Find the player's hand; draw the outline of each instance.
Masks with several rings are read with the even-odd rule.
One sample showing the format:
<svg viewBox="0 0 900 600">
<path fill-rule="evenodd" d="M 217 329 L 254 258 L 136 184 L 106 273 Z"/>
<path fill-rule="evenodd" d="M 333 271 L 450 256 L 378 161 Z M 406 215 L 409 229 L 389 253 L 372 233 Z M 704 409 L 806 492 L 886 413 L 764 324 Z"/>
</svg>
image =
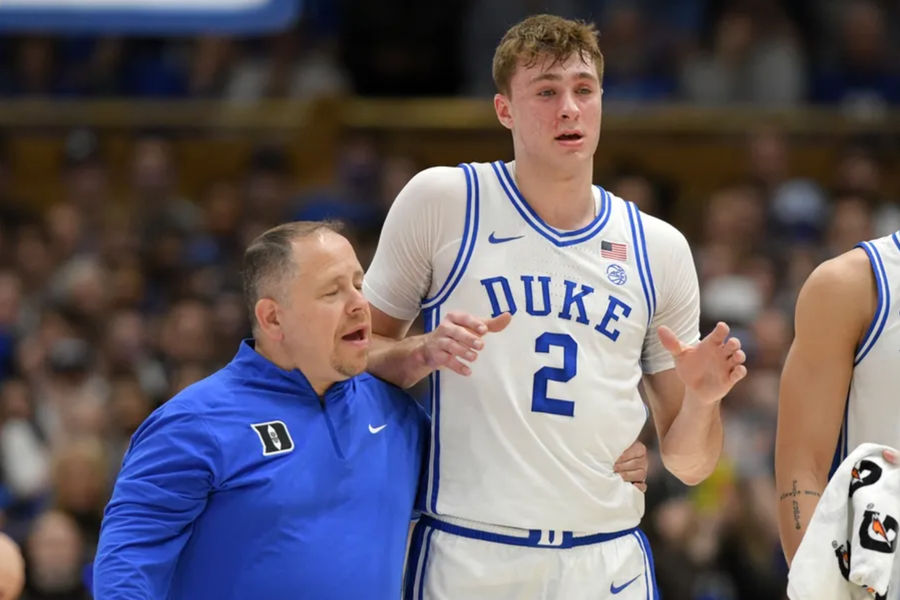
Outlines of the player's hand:
<svg viewBox="0 0 900 600">
<path fill-rule="evenodd" d="M 898 457 L 896 453 L 890 450 L 883 450 L 883 457 L 886 462 L 896 465 L 900 464 L 900 457 Z"/>
<path fill-rule="evenodd" d="M 639 441 L 635 441 L 632 445 L 628 447 L 616 461 L 613 468 L 614 472 L 618 473 L 625 481 L 633 484 L 642 492 L 646 492 L 647 488 L 646 481 L 649 463 L 646 446 Z"/>
<path fill-rule="evenodd" d="M 511 321 L 511 313 L 504 313 L 491 319 L 484 320 L 463 312 L 452 311 L 444 318 L 436 329 L 425 336 L 423 352 L 425 364 L 434 369 L 445 367 L 461 375 L 468 376 L 472 369 L 462 361 L 471 362 L 477 359 L 478 352 L 484 348 L 483 336 L 489 333 L 502 331 Z"/>
<path fill-rule="evenodd" d="M 719 322 L 711 333 L 695 345 L 689 346 L 682 343 L 670 328 L 662 325 L 658 330 L 659 339 L 674 358 L 676 373 L 685 385 L 687 390 L 702 401 L 711 403 L 721 400 L 735 384 L 746 376 L 747 370 L 744 364 L 746 358 L 739 339 L 728 336 L 729 328 L 725 323 Z"/>
</svg>

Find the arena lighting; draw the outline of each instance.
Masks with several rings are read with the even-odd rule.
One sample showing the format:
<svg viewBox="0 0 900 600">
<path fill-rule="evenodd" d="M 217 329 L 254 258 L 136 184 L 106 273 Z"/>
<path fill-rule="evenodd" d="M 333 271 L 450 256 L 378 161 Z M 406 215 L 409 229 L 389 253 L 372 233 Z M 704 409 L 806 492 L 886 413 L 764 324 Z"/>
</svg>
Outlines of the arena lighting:
<svg viewBox="0 0 900 600">
<path fill-rule="evenodd" d="M 285 29 L 299 16 L 303 0 L 0 0 L 0 31 L 35 31 L 57 33 L 101 33 L 165 35 L 213 33 L 251 34 L 270 32 Z"/>
</svg>

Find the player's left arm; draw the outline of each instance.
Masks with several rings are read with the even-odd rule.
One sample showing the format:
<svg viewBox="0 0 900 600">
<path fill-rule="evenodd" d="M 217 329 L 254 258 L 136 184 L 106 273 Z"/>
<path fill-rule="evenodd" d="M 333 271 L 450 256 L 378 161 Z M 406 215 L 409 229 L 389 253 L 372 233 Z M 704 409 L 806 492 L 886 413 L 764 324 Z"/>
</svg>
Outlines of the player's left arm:
<svg viewBox="0 0 900 600">
<path fill-rule="evenodd" d="M 712 332 L 697 344 L 685 345 L 667 326 L 660 326 L 658 333 L 661 342 L 675 360 L 675 368 L 644 376 L 644 388 L 653 413 L 655 427 L 660 441 L 661 457 L 666 468 L 687 485 L 694 485 L 704 480 L 716 467 L 723 445 L 723 431 L 720 413 L 720 402 L 736 383 L 746 376 L 745 355 L 737 338 L 728 336 L 728 326 L 720 322 Z"/>
<path fill-rule="evenodd" d="M 644 372 L 643 385 L 660 442 L 661 457 L 666 468 L 684 482 L 693 485 L 705 479 L 715 467 L 724 443 L 719 407 L 720 401 L 736 382 L 745 376 L 744 355 L 738 339 L 728 337 L 728 327 L 721 322 L 704 340 L 699 340 L 700 297 L 696 271 L 690 249 L 684 236 L 671 226 L 651 217 L 643 217 L 647 234 L 647 248 L 654 280 L 657 305 L 645 341 L 642 362 Z"/>
</svg>

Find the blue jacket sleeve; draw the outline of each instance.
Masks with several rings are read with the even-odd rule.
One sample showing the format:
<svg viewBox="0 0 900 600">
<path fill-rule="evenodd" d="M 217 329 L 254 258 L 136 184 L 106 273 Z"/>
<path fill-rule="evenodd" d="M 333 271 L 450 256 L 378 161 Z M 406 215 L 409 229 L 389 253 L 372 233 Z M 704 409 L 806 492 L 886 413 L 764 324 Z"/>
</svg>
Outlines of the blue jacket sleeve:
<svg viewBox="0 0 900 600">
<path fill-rule="evenodd" d="M 204 510 L 208 497 L 216 482 L 216 463 L 218 448 L 214 437 L 201 417 L 193 412 L 164 405 L 147 419 L 133 436 L 111 498 L 105 512 L 94 567 L 94 599 L 99 600 L 160 600 L 168 597 L 170 583 L 180 554 L 191 534 L 194 521 Z"/>
</svg>

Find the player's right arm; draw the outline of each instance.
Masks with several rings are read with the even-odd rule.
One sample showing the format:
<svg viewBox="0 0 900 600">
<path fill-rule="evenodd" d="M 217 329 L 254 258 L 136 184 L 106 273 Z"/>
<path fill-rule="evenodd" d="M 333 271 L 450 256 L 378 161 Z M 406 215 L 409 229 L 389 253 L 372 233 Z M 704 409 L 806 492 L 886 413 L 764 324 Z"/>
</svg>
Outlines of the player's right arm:
<svg viewBox="0 0 900 600">
<path fill-rule="evenodd" d="M 180 555 L 193 529 L 193 523 L 205 508 L 213 485 L 217 448 L 202 418 L 190 411 L 163 406 L 148 418 L 134 434 L 104 516 L 94 565 L 93 584 L 95 598 L 107 600 L 157 600 L 170 597 L 170 584 Z"/>
<path fill-rule="evenodd" d="M 784 365 L 780 386 L 775 458 L 778 522 L 783 549 L 788 562 L 792 560 L 827 482 L 836 447 L 851 379 L 856 349 L 872 319 L 877 301 L 874 278 L 864 249 L 855 249 L 819 266 L 809 277 L 800 291 L 795 308 L 795 336 Z"/>
</svg>

